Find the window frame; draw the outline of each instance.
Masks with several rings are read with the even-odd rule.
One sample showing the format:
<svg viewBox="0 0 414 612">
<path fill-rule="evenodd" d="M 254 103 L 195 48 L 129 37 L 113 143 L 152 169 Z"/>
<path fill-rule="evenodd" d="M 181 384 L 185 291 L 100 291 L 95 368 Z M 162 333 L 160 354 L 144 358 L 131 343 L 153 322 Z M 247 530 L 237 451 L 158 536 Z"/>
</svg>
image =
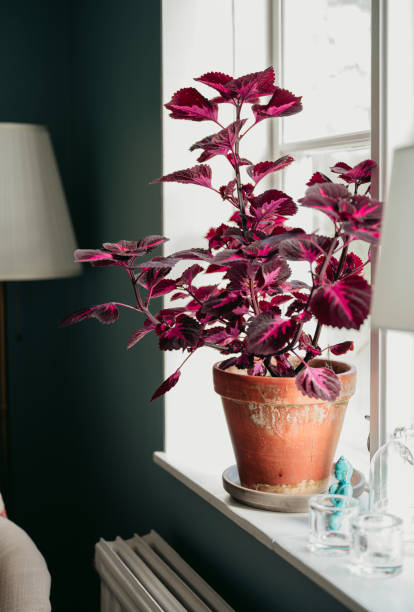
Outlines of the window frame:
<svg viewBox="0 0 414 612">
<path fill-rule="evenodd" d="M 372 185 L 372 197 L 384 200 L 386 169 L 386 89 L 387 85 L 386 72 L 387 42 L 386 34 L 387 0 L 371 0 L 371 130 L 326 136 L 322 138 L 285 142 L 283 138 L 283 122 L 273 122 L 272 142 L 275 159 L 286 154 L 319 152 L 324 149 L 364 146 L 371 149 L 371 157 L 377 161 L 379 170 L 374 175 Z M 370 399 L 369 416 L 370 426 L 370 454 L 373 455 L 379 446 L 385 442 L 387 436 L 386 419 L 386 333 L 381 330 L 370 328 Z M 279 81 L 282 87 L 284 79 L 283 69 L 284 23 L 284 0 L 273 0 L 271 4 L 273 13 L 272 18 L 272 58 L 279 71 Z M 374 279 L 376 252 L 373 253 L 372 278 Z"/>
</svg>

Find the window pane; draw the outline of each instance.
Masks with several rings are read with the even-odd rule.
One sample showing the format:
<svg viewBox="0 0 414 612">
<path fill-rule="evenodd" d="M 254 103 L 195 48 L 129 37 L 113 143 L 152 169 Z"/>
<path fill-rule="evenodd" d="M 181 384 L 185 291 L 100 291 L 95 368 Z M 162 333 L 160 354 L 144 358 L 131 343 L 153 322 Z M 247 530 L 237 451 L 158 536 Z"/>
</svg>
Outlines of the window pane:
<svg viewBox="0 0 414 612">
<path fill-rule="evenodd" d="M 284 0 L 283 8 L 283 86 L 303 97 L 304 111 L 283 121 L 283 138 L 285 142 L 315 138 L 370 129 L 370 0 Z"/>
<path fill-rule="evenodd" d="M 337 455 L 341 454 L 341 444 L 346 444 L 346 451 L 342 452 L 360 469 L 367 469 L 369 458 L 366 448 L 366 440 L 368 433 L 368 424 L 364 417 L 370 413 L 370 327 L 368 319 L 363 325 L 359 331 L 351 330 L 342 330 L 330 327 L 324 326 L 320 339 L 321 348 L 347 340 L 353 340 L 355 346 L 354 351 L 348 353 L 342 357 L 334 357 L 334 359 L 343 360 L 356 366 L 357 372 L 357 386 L 356 393 L 349 403 L 342 435 Z M 290 195 L 296 199 L 303 197 L 306 187 L 306 183 L 314 172 L 318 170 L 329 175 L 329 168 L 339 161 L 354 165 L 360 161 L 369 158 L 369 148 L 352 149 L 345 150 L 328 150 L 296 154 L 294 163 L 286 169 L 284 190 Z M 307 231 L 316 230 L 323 234 L 332 236 L 332 223 L 327 216 L 320 212 L 303 208 L 294 218 L 294 225 L 302 227 Z M 309 276 L 307 264 L 300 263 L 292 266 L 295 278 L 309 282 Z M 368 252 L 368 244 L 357 240 L 352 246 L 352 250 L 365 262 Z M 315 324 L 311 322 L 306 329 L 307 333 L 313 334 Z M 369 269 L 365 269 L 364 275 L 369 279 Z"/>
</svg>

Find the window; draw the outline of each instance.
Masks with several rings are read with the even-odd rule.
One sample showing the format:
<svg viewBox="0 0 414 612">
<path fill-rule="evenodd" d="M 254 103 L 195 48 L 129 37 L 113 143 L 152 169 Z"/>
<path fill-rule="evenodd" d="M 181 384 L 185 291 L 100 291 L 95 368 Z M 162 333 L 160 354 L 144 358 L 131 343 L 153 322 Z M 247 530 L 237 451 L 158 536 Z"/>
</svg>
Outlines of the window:
<svg viewBox="0 0 414 612">
<path fill-rule="evenodd" d="M 299 0 L 281 0 L 276 9 L 278 13 L 275 20 L 278 27 L 275 37 L 279 42 L 275 50 L 275 62 L 281 72 L 282 86 L 303 96 L 303 112 L 274 124 L 276 132 L 274 138 L 275 147 L 274 158 L 287 154 L 294 155 L 295 163 L 288 167 L 283 175 L 281 187 L 296 199 L 302 197 L 308 180 L 316 170 L 329 174 L 329 168 L 341 161 L 353 165 L 370 157 L 370 138 L 371 0 L 316 0 L 310 3 Z M 369 458 L 365 448 L 369 428 L 364 416 L 370 413 L 370 325 L 368 320 L 359 331 L 334 329 L 325 326 L 321 339 L 321 347 L 348 339 L 355 340 L 355 350 L 345 356 L 345 360 L 356 365 L 358 377 L 357 390 L 348 407 L 339 448 L 359 467 L 362 461 L 366 470 Z M 332 234 L 331 224 L 324 214 L 303 209 L 295 219 L 298 225 Z M 357 241 L 352 248 L 365 262 L 368 252 L 367 244 Z M 348 43 L 352 31 L 352 46 Z"/>
<path fill-rule="evenodd" d="M 297 161 L 284 171 L 281 187 L 297 199 L 304 194 L 306 183 L 316 169 L 326 172 L 337 160 L 353 164 L 370 156 L 371 1 L 367 0 L 256 0 L 254 12 L 247 0 L 210 0 L 207 12 L 203 0 L 164 0 L 163 5 L 163 100 L 168 100 L 176 89 L 191 84 L 193 78 L 212 69 L 238 75 L 275 65 L 278 83 L 303 97 L 304 112 L 283 121 L 262 122 L 241 153 L 254 160 L 275 159 L 285 153 L 292 154 Z M 175 456 L 199 462 L 204 471 L 207 466 L 213 473 L 234 461 L 220 401 L 212 387 L 211 366 L 221 357 L 211 349 L 202 349 L 186 364 L 182 382 L 166 398 L 166 452 Z M 168 252 L 191 246 L 204 246 L 202 237 L 208 227 L 219 224 L 228 218 L 229 210 L 212 192 L 192 186 L 164 184 L 164 234 L 170 237 Z M 369 323 L 359 333 L 343 332 L 344 338 L 355 340 L 356 349 L 345 357 L 355 362 L 358 368 L 359 383 L 357 395 L 350 403 L 342 440 L 347 444 L 347 455 L 360 467 L 363 456 L 367 465 L 366 441 L 369 427 L 363 416 L 369 414 L 370 392 L 370 334 Z M 164 114 L 164 173 L 194 165 L 194 156 L 186 148 L 206 135 L 206 125 L 189 122 L 172 121 Z M 305 228 L 324 228 L 327 221 L 320 215 L 304 210 L 301 214 Z M 212 159 L 215 184 L 224 184 L 230 178 L 218 160 Z M 172 352 L 165 355 L 166 374 L 172 373 L 181 361 L 181 356 Z M 342 340 L 342 332 L 326 330 L 326 345 L 331 335 Z M 361 242 L 361 255 L 366 256 L 366 250 Z M 214 45 L 207 43 L 214 32 Z M 349 444 L 356 453 L 349 452 Z"/>
</svg>

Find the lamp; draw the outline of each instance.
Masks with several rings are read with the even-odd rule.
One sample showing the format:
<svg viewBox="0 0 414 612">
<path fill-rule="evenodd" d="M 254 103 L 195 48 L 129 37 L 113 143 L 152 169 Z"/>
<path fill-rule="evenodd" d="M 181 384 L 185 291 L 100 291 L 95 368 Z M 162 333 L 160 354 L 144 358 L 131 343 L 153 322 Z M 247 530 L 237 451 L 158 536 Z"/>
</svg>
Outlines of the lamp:
<svg viewBox="0 0 414 612">
<path fill-rule="evenodd" d="M 414 222 L 414 145 L 395 149 L 389 191 L 385 208 L 382 229 L 381 247 L 375 273 L 375 279 L 372 310 L 372 323 L 374 327 L 408 331 L 414 331 L 414 236 L 413 232 Z"/>
<path fill-rule="evenodd" d="M 3 468 L 6 474 L 8 461 L 7 408 L 7 389 L 5 281 L 31 280 L 61 278 L 80 274 L 81 266 L 73 262 L 72 254 L 76 247 L 75 237 L 48 131 L 45 127 L 37 125 L 10 123 L 0 123 L 0 365 L 0 383 L 1 387 L 0 422 Z"/>
</svg>

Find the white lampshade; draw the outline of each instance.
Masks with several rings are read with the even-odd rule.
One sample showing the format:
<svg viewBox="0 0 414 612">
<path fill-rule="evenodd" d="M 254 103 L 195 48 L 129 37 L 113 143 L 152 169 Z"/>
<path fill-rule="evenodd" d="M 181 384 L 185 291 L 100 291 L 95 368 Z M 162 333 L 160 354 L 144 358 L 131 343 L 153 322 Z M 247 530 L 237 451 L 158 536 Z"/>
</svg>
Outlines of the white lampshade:
<svg viewBox="0 0 414 612">
<path fill-rule="evenodd" d="M 48 131 L 44 126 L 26 124 L 0 123 L 0 281 L 47 279 L 71 276 L 81 273 L 81 265 L 73 263 L 73 252 L 76 248 L 76 241 Z"/>
<path fill-rule="evenodd" d="M 372 325 L 376 327 L 399 330 L 414 331 L 414 145 L 395 150 L 394 154 L 389 192 L 385 203 L 380 253 L 376 268 L 372 312 Z"/>
</svg>

